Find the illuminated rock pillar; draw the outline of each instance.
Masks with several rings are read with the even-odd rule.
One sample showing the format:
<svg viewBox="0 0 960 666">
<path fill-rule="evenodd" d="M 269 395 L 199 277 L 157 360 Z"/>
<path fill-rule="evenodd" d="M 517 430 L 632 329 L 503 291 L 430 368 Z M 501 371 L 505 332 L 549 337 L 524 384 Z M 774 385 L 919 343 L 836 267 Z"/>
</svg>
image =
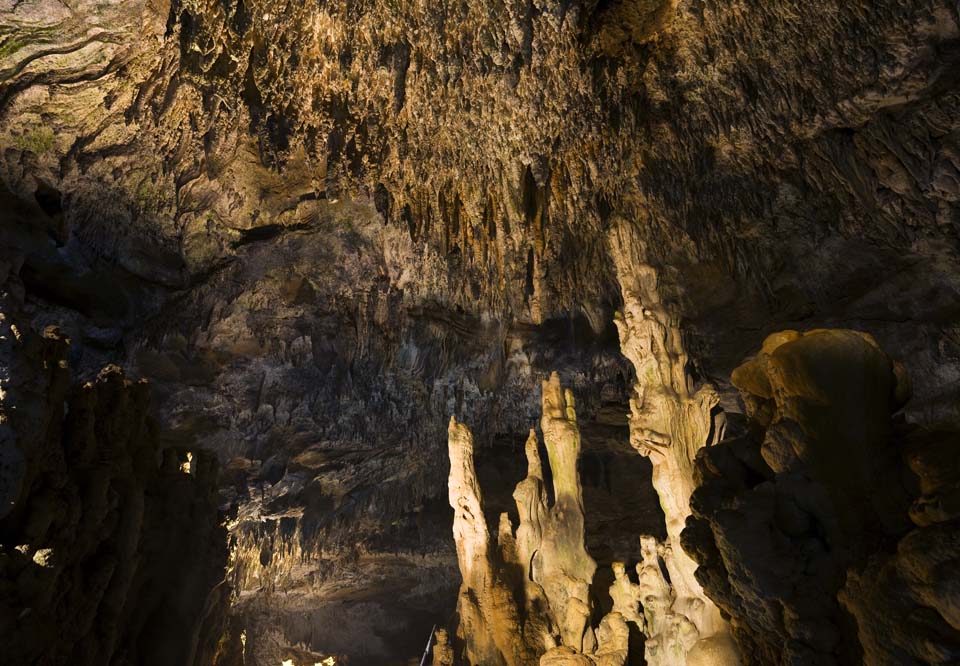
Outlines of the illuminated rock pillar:
<svg viewBox="0 0 960 666">
<path fill-rule="evenodd" d="M 496 549 L 492 548 L 483 512 L 482 495 L 475 473 L 472 434 L 466 426 L 451 418 L 448 433 L 448 445 L 451 469 L 448 484 L 449 502 L 454 511 L 453 531 L 461 574 L 463 579 L 457 605 L 459 619 L 458 636 L 464 646 L 469 664 L 489 666 L 525 666 L 536 663 L 536 653 L 525 640 L 519 612 L 514 596 L 497 561 Z"/>
<path fill-rule="evenodd" d="M 553 373 L 548 381 L 543 382 L 541 425 L 553 480 L 554 504 L 549 510 L 542 540 L 542 570 L 537 580 L 545 590 L 555 621 L 560 627 L 563 644 L 589 654 L 597 647 L 593 630 L 589 625 L 589 588 L 597 565 L 586 551 L 584 537 L 584 512 L 582 490 L 577 468 L 581 447 L 580 433 L 577 424 L 574 399 L 571 390 L 563 390 L 557 373 Z"/>
<path fill-rule="evenodd" d="M 731 664 L 739 662 L 727 627 L 714 603 L 707 597 L 694 575 L 698 565 L 681 549 L 680 534 L 690 513 L 690 497 L 694 489 L 693 466 L 697 451 L 719 439 L 720 433 L 713 430 L 712 412 L 720 400 L 710 384 L 696 389 L 686 370 L 687 361 L 678 324 L 660 300 L 655 269 L 643 262 L 644 249 L 628 224 L 622 223 L 611 231 L 610 243 L 624 302 L 623 310 L 615 316 L 623 353 L 636 369 L 637 383 L 631 402 L 630 435 L 631 445 L 653 463 L 653 484 L 659 496 L 666 521 L 667 540 L 661 551 L 672 585 L 671 617 L 669 622 L 650 617 L 647 610 L 648 663 L 669 665 L 692 663 Z M 704 660 L 697 654 L 702 652 L 710 655 Z"/>
<path fill-rule="evenodd" d="M 483 511 L 482 496 L 474 468 L 472 435 L 467 427 L 451 419 L 449 431 L 450 472 L 448 497 L 455 512 L 453 529 L 463 581 L 458 602 L 459 622 L 458 635 L 465 646 L 468 660 L 474 665 L 537 664 L 542 654 L 549 661 L 561 655 L 575 655 L 593 663 L 586 655 L 604 655 L 603 664 L 616 664 L 620 654 L 626 655 L 624 620 L 618 613 L 600 625 L 601 644 L 590 621 L 590 585 L 597 566 L 585 548 L 583 496 L 577 468 L 581 445 L 573 394 L 563 390 L 556 372 L 543 385 L 543 414 L 541 423 L 552 481 L 553 505 L 549 505 L 537 435 L 532 430 L 526 444 L 528 475 L 513 491 L 521 523 L 515 529 L 506 514 L 500 516 L 497 547 L 492 545 Z"/>
</svg>

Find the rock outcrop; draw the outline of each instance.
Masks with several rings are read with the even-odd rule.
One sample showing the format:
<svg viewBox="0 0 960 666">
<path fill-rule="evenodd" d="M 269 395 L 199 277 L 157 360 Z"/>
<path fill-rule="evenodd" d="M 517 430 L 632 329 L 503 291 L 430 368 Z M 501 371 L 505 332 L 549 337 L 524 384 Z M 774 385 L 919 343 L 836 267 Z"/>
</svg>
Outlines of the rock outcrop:
<svg viewBox="0 0 960 666">
<path fill-rule="evenodd" d="M 697 578 L 730 620 L 745 661 L 755 664 L 891 664 L 950 663 L 960 646 L 960 626 L 950 608 L 956 608 L 957 509 L 949 498 L 957 487 L 957 434 L 921 430 L 893 417 L 910 396 L 906 372 L 883 352 L 871 335 L 849 330 L 814 330 L 804 333 L 788 331 L 769 336 L 758 355 L 734 371 L 732 380 L 741 391 L 749 422 L 745 433 L 702 451 L 697 462 L 698 487 L 691 500 L 694 517 L 683 534 L 684 545 L 699 563 Z"/>
<path fill-rule="evenodd" d="M 218 509 L 216 460 L 206 452 L 161 445 L 157 428 L 150 414 L 147 383 L 128 380 L 117 366 L 108 366 L 93 381 L 73 385 L 68 360 L 69 339 L 52 327 L 39 336 L 21 317 L 9 283 L 0 299 L 0 491 L 4 497 L 0 515 L 0 631 L 6 638 L 0 662 L 7 664 L 169 665 L 199 666 L 212 663 L 228 609 L 229 589 L 224 583 L 228 549 Z"/>
</svg>

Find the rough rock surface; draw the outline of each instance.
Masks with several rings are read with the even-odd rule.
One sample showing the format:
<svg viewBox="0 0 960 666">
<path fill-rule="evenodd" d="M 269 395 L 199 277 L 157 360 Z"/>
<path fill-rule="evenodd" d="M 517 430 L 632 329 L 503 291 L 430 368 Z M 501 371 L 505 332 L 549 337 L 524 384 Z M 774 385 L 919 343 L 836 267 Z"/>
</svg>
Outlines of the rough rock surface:
<svg viewBox="0 0 960 666">
<path fill-rule="evenodd" d="M 617 286 L 605 239 L 612 215 L 631 221 L 645 240 L 645 261 L 658 269 L 669 300 L 681 303 L 699 352 L 727 373 L 773 327 L 798 320 L 858 322 L 902 347 L 926 371 L 918 384 L 933 419 L 952 411 L 942 387 L 957 374 L 956 343 L 946 322 L 957 312 L 956 44 L 960 31 L 955 3 L 938 0 L 893 0 L 867 5 L 836 0 L 769 4 L 743 0 L 677 4 L 668 1 L 449 3 L 338 0 L 315 7 L 290 7 L 276 0 L 72 3 L 37 0 L 5 8 L 2 66 L 5 183 L 24 208 L 29 228 L 62 244 L 59 250 L 32 251 L 27 270 L 37 290 L 92 313 L 119 315 L 129 324 L 158 305 L 137 293 L 191 287 L 235 259 L 242 244 L 298 227 L 324 228 L 325 210 L 348 198 L 374 205 L 414 245 L 405 295 L 538 321 L 580 309 L 598 323 Z M 124 277 L 112 305 L 97 297 L 99 280 Z M 66 286 L 63 273 L 90 269 L 83 284 Z M 719 334 L 731 323 L 737 335 Z"/>
<path fill-rule="evenodd" d="M 698 658 L 693 653 L 704 650 L 715 654 L 709 663 L 734 665 L 740 663 L 724 620 L 695 577 L 696 565 L 680 546 L 680 534 L 691 512 L 689 499 L 694 487 L 694 461 L 698 452 L 721 438 L 724 424 L 717 391 L 710 383 L 694 388 L 678 323 L 661 301 L 655 269 L 643 263 L 636 239 L 628 228 L 620 227 L 611 232 L 611 249 L 621 284 L 624 306 L 615 319 L 620 335 L 622 353 L 633 363 L 638 381 L 631 401 L 630 443 L 640 454 L 650 458 L 653 466 L 652 482 L 658 494 L 666 521 L 667 542 L 658 556 L 655 540 L 649 537 L 642 539 L 642 561 L 638 566 L 640 594 L 644 604 L 647 663 L 656 666 L 681 666 Z M 660 572 L 660 554 L 670 578 L 668 583 Z"/>
<path fill-rule="evenodd" d="M 442 461 L 447 417 L 454 410 L 476 430 L 478 462 L 524 434 L 540 408 L 533 394 L 551 368 L 577 392 L 581 428 L 602 421 L 605 406 L 625 403 L 635 382 L 608 330 L 627 278 L 612 255 L 611 232 L 630 238 L 631 262 L 657 274 L 657 300 L 682 333 L 692 390 L 710 380 L 724 409 L 736 403 L 729 372 L 771 332 L 784 328 L 849 327 L 869 331 L 911 369 L 916 397 L 906 412 L 922 424 L 960 424 L 960 265 L 959 16 L 954 0 L 786 0 L 505 0 L 334 0 L 296 5 L 276 0 L 11 0 L 0 3 L 0 263 L 11 266 L 26 286 L 26 314 L 37 331 L 56 324 L 71 337 L 70 363 L 86 379 L 111 361 L 152 380 L 164 428 L 216 453 L 223 465 L 222 500 L 233 508 L 235 615 L 229 650 L 270 666 L 296 645 L 384 665 L 421 655 L 430 628 L 450 613 L 457 585 Z M 634 533 L 614 513 L 586 529 L 587 546 L 612 542 L 597 575 L 609 575 L 610 560 L 637 558 Z M 598 465 L 584 473 L 584 502 L 611 492 Z"/>
<path fill-rule="evenodd" d="M 758 664 L 897 664 L 948 663 L 955 660 L 960 642 L 960 627 L 951 609 L 957 605 L 956 549 L 957 513 L 949 498 L 957 485 L 957 434 L 924 430 L 891 417 L 910 398 L 906 374 L 880 348 L 872 336 L 850 330 L 813 330 L 803 334 L 791 330 L 769 336 L 758 355 L 734 371 L 732 380 L 742 391 L 749 421 L 745 433 L 702 451 L 696 466 L 699 485 L 690 502 L 694 515 L 683 534 L 684 547 L 698 561 L 697 578 L 729 619 L 745 661 Z"/>
<path fill-rule="evenodd" d="M 147 383 L 128 380 L 117 366 L 107 366 L 94 381 L 73 386 L 67 361 L 69 340 L 54 328 L 37 335 L 19 315 L 15 297 L 6 290 L 0 298 L 0 444 L 5 499 L 0 515 L 0 631 L 7 637 L 0 660 L 3 664 L 176 665 L 212 664 L 228 609 L 229 591 L 224 581 L 228 548 L 217 508 L 217 461 L 207 452 L 162 447 L 150 413 Z"/>
</svg>

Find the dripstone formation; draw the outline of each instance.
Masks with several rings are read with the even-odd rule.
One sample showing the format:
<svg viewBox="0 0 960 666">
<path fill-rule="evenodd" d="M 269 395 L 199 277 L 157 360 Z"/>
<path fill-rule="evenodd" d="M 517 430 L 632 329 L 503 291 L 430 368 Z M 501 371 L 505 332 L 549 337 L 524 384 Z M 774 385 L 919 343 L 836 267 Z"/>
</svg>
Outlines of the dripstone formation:
<svg viewBox="0 0 960 666">
<path fill-rule="evenodd" d="M 931 431 L 912 426 L 893 416 L 910 395 L 905 369 L 891 361 L 870 335 L 848 330 L 815 330 L 804 333 L 788 331 L 769 336 L 758 355 L 733 372 L 733 380 L 742 393 L 749 420 L 743 434 L 702 451 L 695 467 L 699 485 L 691 500 L 694 517 L 682 535 L 684 545 L 698 562 L 697 579 L 728 617 L 747 664 L 945 664 L 954 661 L 960 648 L 960 627 L 956 615 L 958 513 L 952 501 L 960 477 L 957 473 L 958 435 L 954 432 Z"/>
<path fill-rule="evenodd" d="M 671 439 L 643 427 L 646 392 L 684 401 L 685 389 L 654 384 L 658 375 L 647 372 L 634 402 L 631 434 L 660 445 L 654 465 L 653 477 L 668 525 L 666 544 L 644 535 L 634 584 L 621 561 L 613 563 L 612 610 L 594 630 L 591 587 L 596 565 L 583 548 L 584 511 L 576 465 L 580 446 L 571 392 L 562 393 L 557 375 L 543 385 L 543 431 L 551 466 L 542 465 L 535 431 L 527 441 L 528 476 L 513 492 L 521 522 L 515 531 L 507 514 L 502 514 L 496 547 L 489 537 L 480 489 L 473 467 L 473 438 L 466 426 L 450 420 L 450 503 L 455 511 L 454 531 L 463 579 L 457 611 L 462 664 L 559 665 L 625 664 L 630 652 L 629 622 L 643 633 L 646 664 L 949 664 L 955 659 L 960 642 L 956 605 L 960 433 L 918 427 L 894 416 L 911 398 L 907 371 L 884 353 L 871 335 L 857 331 L 816 329 L 807 332 L 787 331 L 768 336 L 759 354 L 735 370 L 731 378 L 742 394 L 747 422 L 732 421 L 736 436 L 724 438 L 720 428 L 715 443 L 683 449 L 683 438 L 708 432 L 674 424 Z M 645 364 L 675 360 L 665 343 L 669 329 L 657 318 L 656 305 L 617 320 L 632 358 Z M 670 535 L 670 512 L 680 504 L 688 511 L 681 534 Z M 683 566 L 692 565 L 695 587 L 684 589 Z M 543 481 L 547 468 L 554 483 L 549 499 Z M 677 411 L 662 409 L 659 418 L 678 418 Z M 677 558 L 671 537 L 685 550 Z"/>
<path fill-rule="evenodd" d="M 0 0 L 0 292 L 13 295 L 8 319 L 25 338 L 54 329 L 55 367 L 15 362 L 5 386 L 0 501 L 19 505 L 5 520 L 0 595 L 11 594 L 10 627 L 55 616 L 79 632 L 60 643 L 23 631 L 25 664 L 57 659 L 82 643 L 105 659 L 194 656 L 218 666 L 408 665 L 423 655 L 434 627 L 439 662 L 478 658 L 640 664 L 751 663 L 948 663 L 955 659 L 950 571 L 956 499 L 951 435 L 960 425 L 960 15 L 956 0 L 58 0 Z M 738 369 L 776 331 L 861 330 L 893 359 L 894 398 L 837 395 L 819 374 L 797 386 L 762 363 Z M 449 452 L 451 413 L 472 432 L 472 489 L 486 514 L 457 515 L 448 504 Z M 876 354 L 847 340 L 825 365 L 871 374 L 874 392 L 890 380 Z M 204 545 L 191 581 L 164 553 L 196 553 L 181 546 L 192 529 Z M 47 496 L 81 497 L 86 487 L 116 490 L 66 504 L 89 508 L 89 523 Z M 71 466 L 67 434 L 106 454 Z M 540 389 L 555 370 L 576 399 L 575 424 L 565 394 Z M 818 332 L 764 351 L 769 359 L 823 339 Z M 226 581 L 212 596 L 213 564 L 227 550 Z M 467 563 L 452 536 L 454 521 L 475 555 Z M 465 586 L 498 601 L 489 608 L 458 592 Z M 74 530 L 84 538 L 54 547 L 43 540 Z M 526 463 L 522 445 L 537 422 L 542 429 Z M 116 589 L 93 575 L 116 564 Z M 126 613 L 125 599 L 140 594 L 143 608 Z M 96 595 L 54 581 L 81 579 Z M 146 465 L 156 450 L 169 452 L 166 464 Z"/>
<path fill-rule="evenodd" d="M 451 418 L 449 434 L 450 473 L 449 500 L 455 514 L 453 531 L 463 580 L 457 604 L 458 627 L 457 634 L 465 663 L 516 666 L 534 664 L 623 666 L 627 656 L 629 635 L 624 616 L 616 610 L 604 617 L 598 629 L 593 628 L 590 589 L 597 565 L 585 549 L 583 492 L 577 469 L 581 445 L 573 394 L 563 390 L 556 372 L 543 384 L 541 425 L 549 466 L 540 459 L 538 435 L 532 430 L 526 444 L 527 476 L 513 491 L 520 523 L 515 529 L 507 513 L 501 514 L 496 543 L 490 538 L 483 507 L 482 492 L 475 473 L 473 436 L 468 428 Z M 446 656 L 435 656 L 434 664 L 441 664 Z M 545 475 L 552 480 L 548 490 Z"/>
<path fill-rule="evenodd" d="M 712 600 L 706 596 L 695 576 L 695 564 L 681 547 L 680 534 L 691 511 L 690 497 L 694 487 L 694 461 L 698 452 L 721 436 L 723 427 L 717 391 L 708 383 L 696 388 L 687 368 L 687 358 L 678 324 L 659 298 L 656 270 L 642 262 L 630 231 L 618 227 L 610 235 L 625 307 L 616 317 L 623 353 L 634 365 L 638 381 L 631 399 L 630 445 L 653 462 L 653 482 L 665 515 L 667 536 L 663 557 L 673 590 L 668 595 L 653 573 L 657 567 L 651 544 L 645 544 L 643 559 L 644 571 L 653 576 L 653 604 L 644 612 L 654 616 L 647 624 L 646 662 L 667 665 L 691 663 L 736 664 L 740 662 L 728 635 L 729 630 Z"/>
</svg>

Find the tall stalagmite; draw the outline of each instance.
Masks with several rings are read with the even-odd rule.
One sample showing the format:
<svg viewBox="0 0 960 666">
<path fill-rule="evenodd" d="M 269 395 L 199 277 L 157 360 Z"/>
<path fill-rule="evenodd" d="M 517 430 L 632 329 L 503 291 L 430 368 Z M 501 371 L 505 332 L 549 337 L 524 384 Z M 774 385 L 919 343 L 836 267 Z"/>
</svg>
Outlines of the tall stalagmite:
<svg viewBox="0 0 960 666">
<path fill-rule="evenodd" d="M 615 261 L 624 305 L 615 320 L 620 336 L 622 352 L 636 368 L 637 384 L 631 402 L 630 438 L 632 446 L 653 463 L 653 483 L 658 493 L 666 520 L 667 538 L 662 557 L 669 573 L 673 599 L 668 611 L 670 617 L 647 622 L 647 663 L 669 665 L 691 663 L 734 664 L 739 662 L 728 629 L 715 604 L 707 597 L 695 576 L 696 564 L 681 548 L 680 535 L 690 514 L 690 497 L 694 488 L 694 461 L 698 451 L 719 438 L 713 412 L 720 400 L 717 393 L 709 383 L 697 388 L 687 370 L 687 359 L 678 324 L 659 297 L 656 271 L 644 261 L 645 253 L 631 226 L 621 222 L 610 234 L 611 253 Z"/>
<path fill-rule="evenodd" d="M 562 644 L 587 653 L 593 652 L 597 642 L 590 626 L 589 589 L 596 567 L 595 562 L 586 551 L 584 543 L 584 511 L 582 489 L 577 468 L 581 446 L 573 395 L 570 390 L 563 391 L 557 373 L 553 373 L 548 381 L 543 383 L 541 426 L 553 481 L 553 504 L 547 508 L 545 498 L 541 498 L 541 535 L 539 571 L 534 570 L 534 580 L 542 586 L 546 594 L 554 621 L 560 627 Z"/>
<path fill-rule="evenodd" d="M 591 587 L 596 564 L 585 548 L 583 492 L 577 468 L 581 445 L 572 391 L 564 391 L 555 372 L 542 386 L 542 426 L 548 465 L 541 461 L 536 433 L 532 430 L 525 446 L 528 465 L 527 477 L 513 491 L 520 520 L 515 530 L 507 514 L 500 515 L 497 550 L 491 545 L 473 461 L 473 438 L 468 428 L 451 418 L 449 438 L 451 469 L 449 484 L 450 502 L 455 511 L 454 532 L 463 580 L 458 604 L 459 620 L 458 634 L 470 665 L 507 664 L 530 666 L 538 664 L 581 664 L 622 665 L 627 656 L 628 630 L 621 612 L 607 614 L 596 630 L 591 624 Z M 549 494 L 543 482 L 548 472 L 552 482 Z"/>
<path fill-rule="evenodd" d="M 536 654 L 523 638 L 521 619 L 516 601 L 504 578 L 504 573 L 492 548 L 483 511 L 482 494 L 475 473 L 473 436 L 468 428 L 451 417 L 449 429 L 449 453 L 450 457 L 449 500 L 454 512 L 453 532 L 463 581 L 460 589 L 457 606 L 459 623 L 457 634 L 460 642 L 464 644 L 466 657 L 471 664 L 519 666 L 535 663 Z"/>
</svg>

